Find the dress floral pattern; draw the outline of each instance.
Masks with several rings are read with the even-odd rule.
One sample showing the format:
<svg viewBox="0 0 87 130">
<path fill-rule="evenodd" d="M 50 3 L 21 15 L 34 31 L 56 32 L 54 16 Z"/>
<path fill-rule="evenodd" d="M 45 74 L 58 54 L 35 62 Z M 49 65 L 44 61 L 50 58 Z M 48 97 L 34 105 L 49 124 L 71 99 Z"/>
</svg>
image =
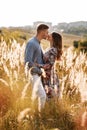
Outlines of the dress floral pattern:
<svg viewBox="0 0 87 130">
<path fill-rule="evenodd" d="M 58 75 L 55 69 L 54 64 L 57 57 L 57 49 L 53 47 L 51 48 L 44 53 L 44 57 L 43 58 L 45 63 L 48 63 L 50 65 L 49 69 L 47 69 L 49 68 L 45 69 L 46 77 L 44 78 L 43 76 L 42 79 L 44 87 L 46 85 L 49 87 L 53 87 L 51 88 L 58 87 L 59 89 L 59 82 Z"/>
</svg>

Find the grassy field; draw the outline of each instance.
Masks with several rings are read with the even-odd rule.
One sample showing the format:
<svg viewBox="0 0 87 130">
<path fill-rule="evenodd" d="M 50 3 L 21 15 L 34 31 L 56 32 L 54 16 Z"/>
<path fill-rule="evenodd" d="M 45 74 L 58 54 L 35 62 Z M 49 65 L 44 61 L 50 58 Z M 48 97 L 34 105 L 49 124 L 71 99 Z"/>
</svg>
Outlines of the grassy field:
<svg viewBox="0 0 87 130">
<path fill-rule="evenodd" d="M 73 42 L 76 41 L 82 40 L 85 39 L 81 36 L 74 35 L 70 34 L 63 34 L 63 45 L 65 46 L 69 46 L 73 45 Z"/>
<path fill-rule="evenodd" d="M 15 38 L 17 41 L 18 42 L 23 44 L 23 42 L 28 40 L 28 39 L 34 35 L 35 35 L 35 32 L 33 31 L 29 32 L 24 30 L 18 29 L 19 30 L 15 29 L 2 28 L 2 29 L 0 33 L 0 37 L 3 36 L 5 41 L 8 42 L 9 40 L 10 39 Z M 63 33 L 61 34 L 63 38 L 63 45 L 66 46 L 71 46 L 73 43 L 73 41 L 83 40 L 84 39 L 83 36 L 74 35 L 70 34 L 65 34 Z"/>
<path fill-rule="evenodd" d="M 72 44 L 74 40 L 80 40 L 81 38 L 82 37 L 71 35 L 63 34 L 63 44 L 69 47 L 63 51 L 62 60 L 57 62 L 56 62 L 55 66 L 59 77 L 60 83 L 60 98 L 58 99 L 51 99 L 47 101 L 44 109 L 40 116 L 38 111 L 32 111 L 33 107 L 32 108 L 31 93 L 31 89 L 32 87 L 30 83 L 29 85 L 28 79 L 26 79 L 24 67 L 24 52 L 26 44 L 26 41 L 33 35 L 28 33 L 27 34 L 26 39 L 22 39 L 22 43 L 18 41 L 14 39 L 14 36 L 15 35 L 16 35 L 16 39 L 20 36 L 18 32 L 13 32 L 16 34 L 13 35 L 12 33 L 13 39 L 9 42 L 5 41 L 7 39 L 4 39 L 7 35 L 3 34 L 4 36 L 0 41 L 0 130 L 54 130 L 86 130 L 87 128 L 87 92 L 87 55 L 84 53 L 80 52 L 76 52 L 73 47 Z M 42 44 L 43 49 L 45 49 L 49 46 L 49 42 L 47 42 L 43 39 Z M 24 32 L 20 35 L 23 36 L 25 35 Z M 8 39 L 12 35 L 8 35 Z M 27 92 L 26 90 L 27 87 Z"/>
</svg>

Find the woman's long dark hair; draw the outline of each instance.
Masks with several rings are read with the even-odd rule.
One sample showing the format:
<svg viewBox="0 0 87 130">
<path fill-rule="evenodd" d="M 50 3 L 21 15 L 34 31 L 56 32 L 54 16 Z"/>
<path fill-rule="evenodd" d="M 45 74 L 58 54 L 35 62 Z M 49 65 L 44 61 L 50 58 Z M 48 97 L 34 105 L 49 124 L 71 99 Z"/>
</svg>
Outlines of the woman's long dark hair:
<svg viewBox="0 0 87 130">
<path fill-rule="evenodd" d="M 57 48 L 57 59 L 59 59 L 61 57 L 62 53 L 62 37 L 59 33 L 55 32 L 53 32 L 52 35 L 53 43 L 53 47 Z"/>
</svg>

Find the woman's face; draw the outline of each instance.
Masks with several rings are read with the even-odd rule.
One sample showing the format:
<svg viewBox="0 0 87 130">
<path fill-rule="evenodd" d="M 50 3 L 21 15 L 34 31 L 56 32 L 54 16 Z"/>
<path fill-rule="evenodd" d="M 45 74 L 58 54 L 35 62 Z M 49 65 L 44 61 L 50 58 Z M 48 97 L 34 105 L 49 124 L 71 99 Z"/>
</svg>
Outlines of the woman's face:
<svg viewBox="0 0 87 130">
<path fill-rule="evenodd" d="M 49 43 L 50 41 L 50 45 L 52 48 L 53 44 L 52 34 L 49 34 L 48 37 Z"/>
</svg>

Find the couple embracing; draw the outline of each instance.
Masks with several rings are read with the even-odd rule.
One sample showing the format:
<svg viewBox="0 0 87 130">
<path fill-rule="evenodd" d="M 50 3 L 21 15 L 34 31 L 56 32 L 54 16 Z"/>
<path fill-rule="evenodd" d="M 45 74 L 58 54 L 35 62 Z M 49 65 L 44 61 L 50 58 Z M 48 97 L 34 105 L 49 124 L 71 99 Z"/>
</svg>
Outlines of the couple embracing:
<svg viewBox="0 0 87 130">
<path fill-rule="evenodd" d="M 54 65 L 56 60 L 60 60 L 62 53 L 62 37 L 59 33 L 55 32 L 53 32 L 49 34 L 48 29 L 49 31 L 49 26 L 45 24 L 41 24 L 37 27 L 37 31 L 36 35 L 29 40 L 26 45 L 25 52 L 25 65 L 28 65 L 28 72 L 29 70 L 31 74 L 32 88 L 32 102 L 34 102 L 37 98 L 38 100 L 38 111 L 41 112 L 45 105 L 46 99 L 52 96 L 58 96 L 59 92 L 59 81 L 58 76 L 55 70 Z M 45 39 L 49 41 L 50 43 L 50 47 L 47 51 L 43 53 L 42 49 L 40 44 L 42 39 Z M 42 72 L 42 68 L 45 72 L 45 76 L 43 76 Z"/>
</svg>

